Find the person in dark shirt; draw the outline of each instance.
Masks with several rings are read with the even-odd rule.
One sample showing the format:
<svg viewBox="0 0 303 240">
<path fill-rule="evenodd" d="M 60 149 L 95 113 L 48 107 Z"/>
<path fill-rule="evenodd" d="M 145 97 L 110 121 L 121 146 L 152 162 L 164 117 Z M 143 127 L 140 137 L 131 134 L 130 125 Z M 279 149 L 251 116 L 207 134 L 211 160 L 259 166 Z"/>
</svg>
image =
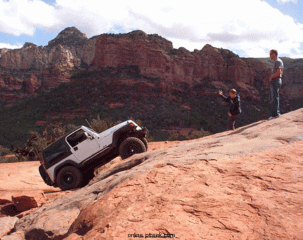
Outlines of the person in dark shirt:
<svg viewBox="0 0 303 240">
<path fill-rule="evenodd" d="M 228 113 L 228 130 L 234 130 L 235 128 L 235 122 L 241 112 L 240 96 L 239 95 L 235 89 L 232 89 L 230 92 L 230 96 L 227 97 L 223 95 L 223 91 L 221 90 L 219 90 L 219 96 L 221 96 L 226 102 L 230 103 L 230 109 Z"/>
</svg>

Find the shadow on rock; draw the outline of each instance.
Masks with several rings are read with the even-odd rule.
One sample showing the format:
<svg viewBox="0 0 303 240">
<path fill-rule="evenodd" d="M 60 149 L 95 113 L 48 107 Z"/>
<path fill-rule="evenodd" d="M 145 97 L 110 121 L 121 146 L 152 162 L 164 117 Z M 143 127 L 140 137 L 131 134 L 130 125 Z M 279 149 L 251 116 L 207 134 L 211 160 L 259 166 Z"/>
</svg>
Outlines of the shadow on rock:
<svg viewBox="0 0 303 240">
<path fill-rule="evenodd" d="M 59 236 L 53 236 L 55 235 L 51 232 L 45 232 L 44 230 L 40 229 L 33 229 L 25 234 L 25 240 L 62 240 L 67 237 L 67 235 Z"/>
</svg>

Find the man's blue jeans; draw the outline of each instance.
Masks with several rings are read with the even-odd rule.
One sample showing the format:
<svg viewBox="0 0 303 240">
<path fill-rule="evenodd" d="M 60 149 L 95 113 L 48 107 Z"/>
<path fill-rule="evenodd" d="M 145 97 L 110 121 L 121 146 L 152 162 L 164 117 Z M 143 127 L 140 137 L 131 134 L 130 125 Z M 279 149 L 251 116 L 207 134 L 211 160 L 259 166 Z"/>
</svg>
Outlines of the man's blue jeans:
<svg viewBox="0 0 303 240">
<path fill-rule="evenodd" d="M 279 91 L 282 84 L 282 79 L 275 79 L 270 82 L 270 107 L 271 117 L 276 117 L 280 115 L 279 104 Z"/>
</svg>

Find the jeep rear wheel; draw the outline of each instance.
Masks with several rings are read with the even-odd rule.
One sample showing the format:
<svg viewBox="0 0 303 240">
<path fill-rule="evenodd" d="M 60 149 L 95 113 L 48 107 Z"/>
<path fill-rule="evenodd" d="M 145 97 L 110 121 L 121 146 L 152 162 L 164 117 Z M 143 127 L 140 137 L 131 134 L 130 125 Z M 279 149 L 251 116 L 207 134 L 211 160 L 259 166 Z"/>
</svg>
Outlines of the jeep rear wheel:
<svg viewBox="0 0 303 240">
<path fill-rule="evenodd" d="M 63 168 L 59 171 L 59 172 L 56 179 L 57 186 L 63 190 L 68 190 L 77 188 L 81 186 L 83 180 L 83 176 L 80 170 L 75 167 L 71 166 L 67 166 Z"/>
<path fill-rule="evenodd" d="M 139 139 L 134 137 L 129 137 L 122 142 L 119 148 L 119 153 L 122 159 L 125 159 L 135 154 L 145 152 L 146 150 L 145 144 Z"/>
</svg>

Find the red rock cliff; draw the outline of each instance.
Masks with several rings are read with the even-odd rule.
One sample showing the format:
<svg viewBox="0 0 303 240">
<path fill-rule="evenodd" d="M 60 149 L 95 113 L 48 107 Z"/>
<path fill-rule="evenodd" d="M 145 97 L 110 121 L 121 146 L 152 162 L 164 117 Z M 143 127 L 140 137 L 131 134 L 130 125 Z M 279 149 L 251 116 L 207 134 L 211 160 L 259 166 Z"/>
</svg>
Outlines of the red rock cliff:
<svg viewBox="0 0 303 240">
<path fill-rule="evenodd" d="M 65 29 L 45 47 L 39 47 L 33 44 L 25 44 L 23 48 L 15 50 L 0 49 L 0 87 L 3 94 L 9 94 L 13 90 L 20 92 L 20 97 L 33 94 L 39 89 L 41 90 L 58 86 L 61 82 L 69 82 L 73 72 L 80 70 L 97 70 L 122 66 L 136 66 L 139 70 L 140 74 L 150 78 L 157 78 L 162 79 L 161 83 L 167 90 L 171 86 L 184 83 L 190 86 L 207 81 L 216 82 L 218 87 L 225 87 L 224 82 L 232 82 L 234 86 L 240 90 L 244 96 L 260 101 L 259 93 L 254 86 L 255 82 L 262 83 L 262 86 L 268 86 L 268 79 L 270 72 L 269 65 L 256 59 L 242 59 L 232 52 L 228 50 L 214 48 L 210 45 L 206 45 L 200 50 L 190 52 L 184 48 L 174 49 L 171 42 L 155 34 L 149 35 L 141 31 L 136 31 L 126 34 L 105 34 L 88 39 L 83 33 L 73 27 Z M 286 65 L 284 80 L 285 90 L 289 98 L 300 99 L 303 88 L 303 75 L 296 69 L 302 65 L 298 59 L 299 63 L 288 70 Z M 294 60 L 287 61 L 292 64 Z"/>
<path fill-rule="evenodd" d="M 185 82 L 192 84 L 206 78 L 216 80 L 220 80 L 224 81 L 229 80 L 236 82 L 241 82 L 247 84 L 252 84 L 256 75 L 253 63 L 240 59 L 238 56 L 227 50 L 217 49 L 207 44 L 202 50 L 198 51 L 190 52 L 184 48 L 173 49 L 172 43 L 164 39 L 157 35 L 148 35 L 141 31 L 135 31 L 125 35 L 107 35 L 99 36 L 96 42 L 96 51 L 93 63 L 94 68 L 116 67 L 120 65 L 134 65 L 139 66 L 142 74 L 155 77 L 158 77 L 170 82 Z M 260 70 L 267 71 L 264 67 Z"/>
</svg>

